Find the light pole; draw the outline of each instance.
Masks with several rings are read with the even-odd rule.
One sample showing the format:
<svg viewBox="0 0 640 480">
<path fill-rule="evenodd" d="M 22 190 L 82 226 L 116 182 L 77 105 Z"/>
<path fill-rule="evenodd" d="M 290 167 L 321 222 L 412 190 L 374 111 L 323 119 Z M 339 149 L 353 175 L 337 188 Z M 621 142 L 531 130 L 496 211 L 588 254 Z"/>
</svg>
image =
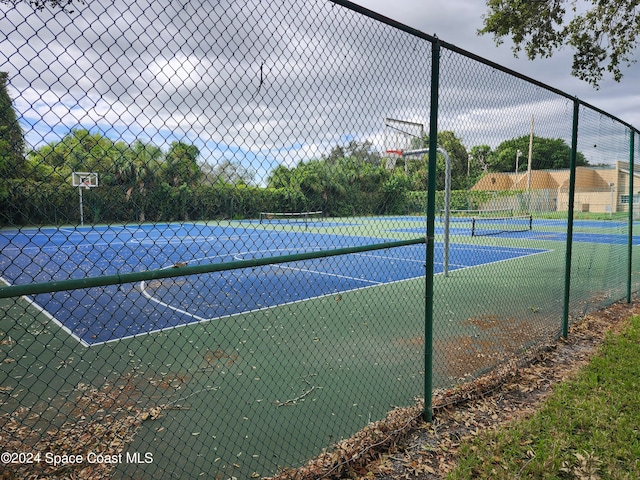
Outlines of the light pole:
<svg viewBox="0 0 640 480">
<path fill-rule="evenodd" d="M 614 183 L 612 182 L 613 183 L 609 183 L 610 189 L 610 221 L 612 218 L 613 209 L 614 203 Z"/>
<path fill-rule="evenodd" d="M 515 183 L 517 187 L 518 176 L 519 168 L 519 161 L 520 155 L 521 157 L 523 153 L 522 151 L 518 149 L 516 154 L 516 158 L 515 179 Z"/>
</svg>

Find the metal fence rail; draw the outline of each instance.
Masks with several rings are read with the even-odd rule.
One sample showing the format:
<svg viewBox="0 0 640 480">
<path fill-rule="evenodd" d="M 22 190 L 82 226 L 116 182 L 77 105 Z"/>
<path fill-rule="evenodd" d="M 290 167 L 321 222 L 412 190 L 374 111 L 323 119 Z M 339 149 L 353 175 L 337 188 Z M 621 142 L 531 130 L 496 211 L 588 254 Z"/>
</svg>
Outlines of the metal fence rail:
<svg viewBox="0 0 640 480">
<path fill-rule="evenodd" d="M 16 477 L 151 478 L 261 478 L 301 464 L 385 416 L 393 408 L 420 405 L 424 419 L 431 420 L 433 391 L 474 381 L 568 331 L 571 321 L 636 292 L 634 220 L 638 220 L 638 129 L 565 93 L 345 1 L 135 2 L 125 0 L 105 5 L 97 1 L 37 9 L 26 3 L 0 4 L 0 442 L 3 472 Z"/>
</svg>

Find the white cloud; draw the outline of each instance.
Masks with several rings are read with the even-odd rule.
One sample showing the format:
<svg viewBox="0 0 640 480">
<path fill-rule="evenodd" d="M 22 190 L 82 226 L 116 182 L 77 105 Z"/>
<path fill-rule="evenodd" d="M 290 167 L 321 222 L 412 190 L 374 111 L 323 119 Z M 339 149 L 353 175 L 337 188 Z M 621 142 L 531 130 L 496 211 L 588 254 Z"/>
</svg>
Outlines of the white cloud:
<svg viewBox="0 0 640 480">
<path fill-rule="evenodd" d="M 303 159 L 318 157 L 346 138 L 372 141 L 383 150 L 384 117 L 400 118 L 429 124 L 430 44 L 328 2 L 214 1 L 210 3 L 119 0 L 112 3 L 88 2 L 73 14 L 35 13 L 23 5 L 16 9 L 0 6 L 0 70 L 10 70 L 10 87 L 18 110 L 31 128 L 27 139 L 33 144 L 49 141 L 65 129 L 98 127 L 129 141 L 139 136 L 160 143 L 186 137 L 204 146 L 212 160 L 229 156 L 239 160 L 292 165 Z M 535 116 L 537 134 L 566 138 L 569 132 L 571 108 L 567 100 L 451 52 L 443 52 L 439 128 L 454 130 L 468 147 L 484 143 L 496 146 L 499 141 L 528 133 L 531 115 Z M 359 0 L 361 4 L 428 33 L 437 33 L 445 40 L 526 73 L 540 73 L 544 82 L 570 90 L 580 83 L 568 76 L 565 51 L 558 58 L 534 63 L 514 59 L 508 49 L 496 49 L 491 38 L 477 36 L 484 4 L 462 0 L 430 2 L 426 8 L 410 0 Z M 605 83 L 600 93 L 579 85 L 591 103 L 638 120 L 627 87 Z"/>
<path fill-rule="evenodd" d="M 597 91 L 588 84 L 571 76 L 572 52 L 567 48 L 557 51 L 552 58 L 529 61 L 524 54 L 515 59 L 511 49 L 511 43 L 508 38 L 500 47 L 496 46 L 491 35 L 478 36 L 476 32 L 483 27 L 483 15 L 487 13 L 486 3 L 475 0 L 450 0 L 446 2 L 423 2 L 419 4 L 411 0 L 397 0 L 390 2 L 383 0 L 354 0 L 357 4 L 380 13 L 429 34 L 437 34 L 439 38 L 461 48 L 554 87 L 608 112 L 635 126 L 640 129 L 640 110 L 634 107 L 638 105 L 637 100 L 636 87 L 640 81 L 640 64 L 636 63 L 623 69 L 624 79 L 619 83 L 606 76 Z M 580 8 L 581 2 L 576 5 Z M 623 99 L 617 101 L 611 99 Z"/>
</svg>

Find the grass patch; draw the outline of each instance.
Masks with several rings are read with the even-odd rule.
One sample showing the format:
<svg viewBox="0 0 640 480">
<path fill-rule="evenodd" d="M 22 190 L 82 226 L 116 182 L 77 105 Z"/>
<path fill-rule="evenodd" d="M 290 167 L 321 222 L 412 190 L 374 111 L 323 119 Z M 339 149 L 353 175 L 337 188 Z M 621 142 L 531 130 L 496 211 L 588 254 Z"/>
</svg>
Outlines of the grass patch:
<svg viewBox="0 0 640 480">
<path fill-rule="evenodd" d="M 548 478 L 591 480 L 640 478 L 640 321 L 640 317 L 633 317 L 629 327 L 619 335 L 608 335 L 599 352 L 575 378 L 559 385 L 537 413 L 532 417 L 481 433 L 470 440 L 463 442 L 456 467 L 447 478 L 451 480 L 487 478 L 496 479 L 529 478 L 541 479 Z"/>
</svg>

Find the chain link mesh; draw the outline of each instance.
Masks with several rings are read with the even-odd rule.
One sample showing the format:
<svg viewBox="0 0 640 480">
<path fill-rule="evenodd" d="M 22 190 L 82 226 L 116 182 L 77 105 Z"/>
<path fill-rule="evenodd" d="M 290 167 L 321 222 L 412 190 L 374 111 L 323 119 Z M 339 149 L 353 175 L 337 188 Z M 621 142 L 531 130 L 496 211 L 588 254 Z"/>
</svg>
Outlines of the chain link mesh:
<svg viewBox="0 0 640 480">
<path fill-rule="evenodd" d="M 0 183 L 0 293 L 0 389 L 0 448 L 4 470 L 17 477 L 150 478 L 260 478 L 300 465 L 330 446 L 381 419 L 394 407 L 412 406 L 425 390 L 425 239 L 433 38 L 382 20 L 346 2 L 284 0 L 279 2 L 90 2 L 38 9 L 21 2 L 0 5 Z M 433 385 L 440 390 L 471 381 L 560 335 L 565 288 L 573 99 L 445 44 L 439 60 L 439 91 L 434 302 Z M 569 309 L 571 321 L 621 298 L 637 288 L 637 275 L 626 276 L 629 259 L 629 207 L 636 218 L 640 199 L 629 193 L 630 127 L 584 104 L 580 107 Z"/>
</svg>

